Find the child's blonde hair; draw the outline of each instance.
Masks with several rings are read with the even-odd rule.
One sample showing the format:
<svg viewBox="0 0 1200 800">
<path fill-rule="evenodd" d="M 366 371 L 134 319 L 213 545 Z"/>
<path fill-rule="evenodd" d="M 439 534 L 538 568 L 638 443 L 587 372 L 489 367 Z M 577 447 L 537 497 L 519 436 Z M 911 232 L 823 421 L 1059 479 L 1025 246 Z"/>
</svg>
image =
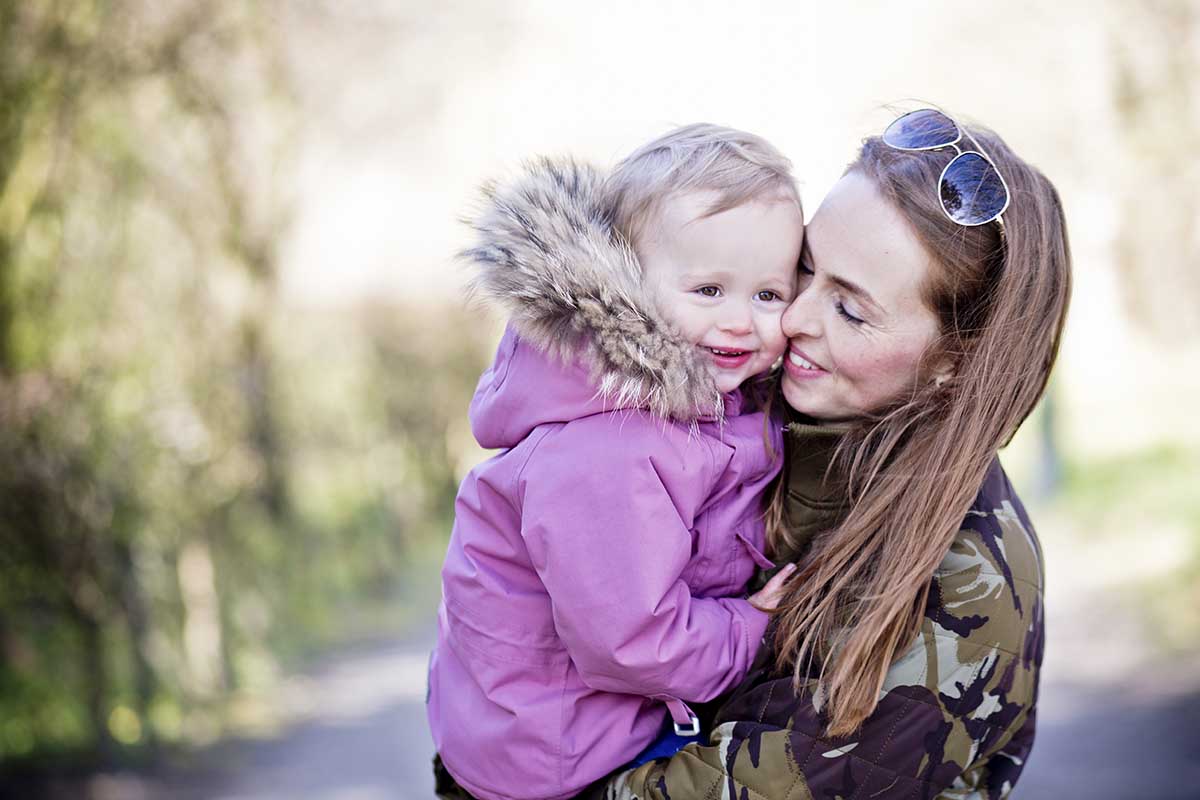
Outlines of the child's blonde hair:
<svg viewBox="0 0 1200 800">
<path fill-rule="evenodd" d="M 636 243 L 654 221 L 664 202 L 673 195 L 691 191 L 715 191 L 717 198 L 703 216 L 710 216 L 755 200 L 792 200 L 802 215 L 801 203 L 790 160 L 763 138 L 747 132 L 706 123 L 695 123 L 677 128 L 644 145 L 617 164 L 607 180 L 614 216 L 614 227 L 632 243 Z"/>
</svg>

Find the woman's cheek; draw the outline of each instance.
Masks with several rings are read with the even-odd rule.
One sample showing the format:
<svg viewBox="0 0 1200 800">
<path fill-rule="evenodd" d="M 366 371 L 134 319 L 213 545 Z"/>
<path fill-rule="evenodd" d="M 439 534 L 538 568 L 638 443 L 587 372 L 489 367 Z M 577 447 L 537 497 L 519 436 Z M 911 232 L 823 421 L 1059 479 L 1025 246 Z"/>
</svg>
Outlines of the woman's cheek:
<svg viewBox="0 0 1200 800">
<path fill-rule="evenodd" d="M 914 385 L 919 352 L 908 348 L 898 348 L 880 352 L 861 354 L 854 364 L 855 382 L 862 390 L 864 411 L 875 410 L 898 399 Z"/>
</svg>

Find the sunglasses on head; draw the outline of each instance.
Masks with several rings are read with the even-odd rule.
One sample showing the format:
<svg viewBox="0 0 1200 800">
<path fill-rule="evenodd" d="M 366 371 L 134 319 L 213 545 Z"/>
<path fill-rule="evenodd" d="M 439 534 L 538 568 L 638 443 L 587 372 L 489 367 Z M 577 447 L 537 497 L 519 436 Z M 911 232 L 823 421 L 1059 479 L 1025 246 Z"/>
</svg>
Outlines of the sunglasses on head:
<svg viewBox="0 0 1200 800">
<path fill-rule="evenodd" d="M 920 151 L 953 147 L 957 155 L 943 170 L 937 183 L 942 210 L 955 223 L 965 226 L 979 226 L 995 220 L 1004 232 L 1002 214 L 1007 208 L 1011 199 L 1008 187 L 993 163 L 972 136 L 945 114 L 934 109 L 921 109 L 903 115 L 892 122 L 882 135 L 883 142 L 894 149 L 909 151 Z M 957 145 L 965 134 L 976 150 L 963 150 Z"/>
</svg>

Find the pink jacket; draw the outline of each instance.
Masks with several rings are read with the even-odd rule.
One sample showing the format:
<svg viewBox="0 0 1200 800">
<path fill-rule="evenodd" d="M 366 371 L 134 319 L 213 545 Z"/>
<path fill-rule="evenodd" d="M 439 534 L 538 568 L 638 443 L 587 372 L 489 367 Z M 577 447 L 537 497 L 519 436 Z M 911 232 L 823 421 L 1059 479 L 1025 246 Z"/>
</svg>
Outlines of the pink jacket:
<svg viewBox="0 0 1200 800">
<path fill-rule="evenodd" d="M 457 497 L 455 523 L 444 567 L 437 645 L 430 664 L 428 714 L 436 748 L 461 786 L 487 800 L 566 798 L 632 758 L 657 736 L 669 706 L 676 717 L 686 712 L 679 700 L 704 701 L 739 683 L 749 669 L 768 619 L 740 597 L 756 566 L 763 566 L 762 492 L 781 467 L 782 440 L 778 424 L 768 426 L 773 458 L 764 446 L 765 417 L 738 393 L 719 396 L 692 348 L 675 337 L 640 292 L 636 259 L 608 229 L 594 171 L 572 164 L 540 163 L 513 186 L 495 192 L 478 224 L 482 244 L 468 254 L 480 268 L 479 289 L 513 312 L 494 362 L 480 380 L 469 414 L 479 444 L 502 451 L 467 475 Z"/>
</svg>

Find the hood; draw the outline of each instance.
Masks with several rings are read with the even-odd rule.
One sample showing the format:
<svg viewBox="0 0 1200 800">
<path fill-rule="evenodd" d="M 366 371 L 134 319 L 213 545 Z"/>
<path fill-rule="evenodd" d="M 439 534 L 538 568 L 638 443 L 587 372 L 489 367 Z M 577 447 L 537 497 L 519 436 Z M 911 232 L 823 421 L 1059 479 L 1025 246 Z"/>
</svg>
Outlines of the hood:
<svg viewBox="0 0 1200 800">
<path fill-rule="evenodd" d="M 685 422 L 722 417 L 725 403 L 697 350 L 668 324 L 641 283 L 642 270 L 630 245 L 612 228 L 612 209 L 603 190 L 604 176 L 592 167 L 569 160 L 539 159 L 510 182 L 485 185 L 482 210 L 470 222 L 478 237 L 475 245 L 460 254 L 472 268 L 471 293 L 504 310 L 509 317 L 509 331 L 498 355 L 496 364 L 484 375 L 472 407 L 473 424 L 479 434 L 477 416 L 498 405 L 504 415 L 523 417 L 502 422 L 511 437 L 533 425 L 621 408 L 643 408 L 659 416 Z"/>
</svg>

